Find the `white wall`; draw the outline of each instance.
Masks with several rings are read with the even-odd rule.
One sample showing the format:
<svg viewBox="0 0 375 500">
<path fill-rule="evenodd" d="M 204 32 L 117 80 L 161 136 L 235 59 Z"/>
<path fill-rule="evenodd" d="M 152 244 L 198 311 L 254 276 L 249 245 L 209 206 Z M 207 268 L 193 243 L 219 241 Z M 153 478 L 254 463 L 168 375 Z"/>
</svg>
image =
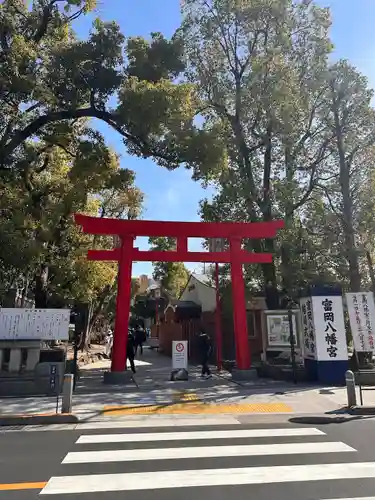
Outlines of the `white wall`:
<svg viewBox="0 0 375 500">
<path fill-rule="evenodd" d="M 216 309 L 216 294 L 215 289 L 206 285 L 202 283 L 193 276 L 191 276 L 187 286 L 185 290 L 179 300 L 186 301 L 192 301 L 202 306 L 202 312 L 213 311 Z"/>
</svg>

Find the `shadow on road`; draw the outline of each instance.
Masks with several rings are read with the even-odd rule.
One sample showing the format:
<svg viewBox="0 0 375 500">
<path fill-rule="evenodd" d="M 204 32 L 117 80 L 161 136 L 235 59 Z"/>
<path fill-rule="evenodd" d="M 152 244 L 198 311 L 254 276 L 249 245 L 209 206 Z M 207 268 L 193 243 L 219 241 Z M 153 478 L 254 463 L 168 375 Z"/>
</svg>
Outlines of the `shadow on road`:
<svg viewBox="0 0 375 500">
<path fill-rule="evenodd" d="M 363 416 L 359 415 L 355 416 L 331 416 L 328 415 L 324 416 L 303 416 L 293 417 L 289 419 L 290 424 L 291 423 L 307 425 L 317 425 L 340 424 L 351 422 L 357 420 L 361 420 L 374 418 L 374 416 Z"/>
</svg>

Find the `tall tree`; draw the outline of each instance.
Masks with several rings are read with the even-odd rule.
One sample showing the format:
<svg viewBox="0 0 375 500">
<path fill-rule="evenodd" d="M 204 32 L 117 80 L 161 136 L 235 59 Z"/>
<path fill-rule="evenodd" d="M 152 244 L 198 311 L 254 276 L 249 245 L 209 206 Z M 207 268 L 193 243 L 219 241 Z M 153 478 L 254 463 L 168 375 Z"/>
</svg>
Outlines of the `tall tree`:
<svg viewBox="0 0 375 500">
<path fill-rule="evenodd" d="M 149 42 L 141 38 L 125 38 L 116 23 L 96 20 L 87 40 L 78 40 L 72 28 L 72 22 L 95 7 L 95 0 L 33 0 L 29 6 L 21 0 L 4 0 L 0 7 L 0 181 L 2 189 L 8 189 L 15 200 L 20 195 L 22 211 L 15 209 L 19 217 L 17 230 L 22 242 L 25 236 L 36 245 L 18 257 L 8 250 L 7 259 L 21 267 L 33 269 L 37 302 L 41 306 L 46 305 L 54 248 L 69 247 L 64 238 L 72 211 L 85 207 L 88 197 L 94 193 L 101 200 L 100 213 L 103 217 L 111 211 L 115 216 L 134 218 L 139 214 L 140 193 L 131 183 L 127 169 L 113 175 L 110 166 L 118 163 L 113 153 L 109 151 L 102 136 L 95 130 L 92 118 L 104 121 L 122 136 L 128 152 L 141 157 L 152 157 L 160 164 L 168 168 L 175 168 L 182 164 L 193 167 L 197 164 L 216 164 L 222 162 L 222 150 L 211 130 L 202 131 L 193 124 L 197 99 L 193 85 L 176 82 L 176 77 L 183 68 L 181 40 L 177 37 L 167 40 L 159 33 L 153 33 Z M 63 158 L 63 169 L 71 184 L 49 182 L 50 177 L 54 178 L 59 158 Z M 4 202 L 2 209 L 7 230 L 11 231 L 14 214 Z M 12 282 L 17 278 L 4 266 L 4 272 Z M 50 220 L 55 224 L 54 237 L 51 236 Z M 118 192 L 112 197 L 114 187 Z"/>
<path fill-rule="evenodd" d="M 185 45 L 189 80 L 197 85 L 202 102 L 203 127 L 215 125 L 220 140 L 225 143 L 228 159 L 228 168 L 217 175 L 211 171 L 201 171 L 201 176 L 205 181 L 215 178 L 219 191 L 212 203 L 204 203 L 203 216 L 205 220 L 217 220 L 268 221 L 277 216 L 286 219 L 287 231 L 293 231 L 295 213 L 308 199 L 316 184 L 321 166 L 328 154 L 327 147 L 329 141 L 320 113 L 324 102 L 321 89 L 331 45 L 328 36 L 330 22 L 328 10 L 317 7 L 312 1 L 296 2 L 289 0 L 242 0 L 185 0 L 183 8 L 184 20 L 182 29 Z M 283 274 L 284 285 L 289 286 L 288 262 L 290 251 L 285 242 L 282 246 Z M 263 248 L 259 242 L 247 242 L 250 249 L 275 252 L 274 241 L 266 241 Z M 276 274 L 274 265 L 263 265 L 263 280 L 275 282 Z"/>
<path fill-rule="evenodd" d="M 188 84 L 176 83 L 175 79 L 183 67 L 181 58 L 182 44 L 177 36 L 168 41 L 159 33 L 153 33 L 150 42 L 137 38 L 125 38 L 116 23 L 96 20 L 87 40 L 78 40 L 70 24 L 95 6 L 95 0 L 33 0 L 30 8 L 21 0 L 3 0 L 0 11 L 0 168 L 3 175 L 11 173 L 23 176 L 29 167 L 36 168 L 44 163 L 53 145 L 64 149 L 66 136 L 74 124 L 88 118 L 95 118 L 105 122 L 121 135 L 129 153 L 142 157 L 152 157 L 163 166 L 176 169 L 182 162 L 194 166 L 196 161 L 220 162 L 221 151 L 210 132 L 197 129 L 193 122 L 196 101 L 194 87 Z M 186 140 L 192 147 L 187 150 Z M 109 104 L 115 100 L 115 107 Z"/>
<path fill-rule="evenodd" d="M 189 272 L 183 263 L 179 262 L 153 262 L 153 278 L 161 283 L 162 287 L 169 292 L 172 297 L 179 297 L 188 280 Z M 163 251 L 171 251 L 176 249 L 176 243 L 174 238 L 160 237 L 153 237 L 148 239 L 152 250 Z"/>
<path fill-rule="evenodd" d="M 332 148 L 336 164 L 335 172 L 337 177 L 330 183 L 322 186 L 327 197 L 336 214 L 343 236 L 342 252 L 348 263 L 350 289 L 355 292 L 361 291 L 361 281 L 358 243 L 361 236 L 361 219 L 364 215 L 361 206 L 363 195 L 371 178 L 373 166 L 373 146 L 375 142 L 375 112 L 371 105 L 373 91 L 369 89 L 367 79 L 346 61 L 340 61 L 330 68 L 327 104 L 330 113 L 326 116 L 326 122 L 334 138 Z"/>
<path fill-rule="evenodd" d="M 10 181 L 6 183 L 1 182 L 3 196 L 0 201 L 0 228 L 5 245 L 0 246 L 0 271 L 3 285 L 10 286 L 20 275 L 26 277 L 35 288 L 35 298 L 37 307 L 46 307 L 50 296 L 57 295 L 63 298 L 91 301 L 114 280 L 114 267 L 106 263 L 91 263 L 86 260 L 87 249 L 91 246 L 101 248 L 111 248 L 113 241 L 109 238 L 97 237 L 93 238 L 82 234 L 75 225 L 71 215 L 75 212 L 84 212 L 100 216 L 105 205 L 108 216 L 121 217 L 131 213 L 139 214 L 143 197 L 134 185 L 134 174 L 130 170 L 120 169 L 118 158 L 103 145 L 88 141 L 85 145 L 85 155 L 81 156 L 79 148 L 73 149 L 73 144 L 69 144 L 69 154 L 58 148 L 53 150 L 49 157 L 48 169 L 32 172 L 27 182 Z M 95 154 L 88 154 L 88 148 L 97 147 Z M 90 157 L 92 161 L 89 173 L 86 168 L 90 163 Z M 101 277 L 105 279 L 101 286 Z"/>
</svg>

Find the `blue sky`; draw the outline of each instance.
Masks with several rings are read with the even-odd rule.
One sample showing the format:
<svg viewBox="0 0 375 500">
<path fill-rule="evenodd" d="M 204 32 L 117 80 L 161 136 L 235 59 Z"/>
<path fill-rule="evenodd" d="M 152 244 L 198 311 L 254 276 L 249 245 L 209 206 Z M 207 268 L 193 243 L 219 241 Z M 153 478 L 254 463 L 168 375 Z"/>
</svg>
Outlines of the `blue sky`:
<svg viewBox="0 0 375 500">
<path fill-rule="evenodd" d="M 173 220 L 190 221 L 199 220 L 198 211 L 199 200 L 211 195 L 197 183 L 191 180 L 189 171 L 182 169 L 170 172 L 155 165 L 152 161 L 140 159 L 127 155 L 119 135 L 105 125 L 98 123 L 98 127 L 105 135 L 108 142 L 121 156 L 121 165 L 136 171 L 136 184 L 145 194 L 145 207 L 143 218 L 153 220 Z M 331 7 L 333 22 L 331 36 L 335 47 L 334 58 L 347 58 L 363 73 L 368 77 L 371 85 L 375 87 L 375 37 L 374 32 L 375 0 L 317 0 L 319 5 Z M 98 7 L 96 13 L 79 20 L 75 26 L 80 36 L 85 36 L 90 29 L 93 18 L 99 16 L 105 20 L 116 20 L 126 36 L 138 35 L 148 37 L 151 31 L 161 31 L 167 38 L 172 35 L 180 23 L 179 0 L 98 0 Z M 133 263 L 133 275 L 147 274 L 151 275 L 152 269 L 151 263 Z M 136 244 L 141 248 L 148 249 L 147 240 L 139 238 Z M 189 244 L 189 249 L 200 248 L 200 241 L 194 241 Z M 201 269 L 200 264 L 189 264 L 190 269 Z"/>
</svg>

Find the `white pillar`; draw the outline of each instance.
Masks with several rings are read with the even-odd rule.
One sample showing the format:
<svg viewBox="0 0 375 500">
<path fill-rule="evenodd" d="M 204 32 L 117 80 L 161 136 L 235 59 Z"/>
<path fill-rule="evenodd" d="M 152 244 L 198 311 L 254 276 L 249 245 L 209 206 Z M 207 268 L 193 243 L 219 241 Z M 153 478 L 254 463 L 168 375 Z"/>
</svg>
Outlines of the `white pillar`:
<svg viewBox="0 0 375 500">
<path fill-rule="evenodd" d="M 10 351 L 9 372 L 17 373 L 20 371 L 21 365 L 21 349 L 19 348 L 11 348 Z"/>
<path fill-rule="evenodd" d="M 40 355 L 40 350 L 38 347 L 37 349 L 33 348 L 34 349 L 28 349 L 27 351 L 26 370 L 27 371 L 32 371 L 34 370 L 36 365 L 39 361 Z"/>
</svg>

